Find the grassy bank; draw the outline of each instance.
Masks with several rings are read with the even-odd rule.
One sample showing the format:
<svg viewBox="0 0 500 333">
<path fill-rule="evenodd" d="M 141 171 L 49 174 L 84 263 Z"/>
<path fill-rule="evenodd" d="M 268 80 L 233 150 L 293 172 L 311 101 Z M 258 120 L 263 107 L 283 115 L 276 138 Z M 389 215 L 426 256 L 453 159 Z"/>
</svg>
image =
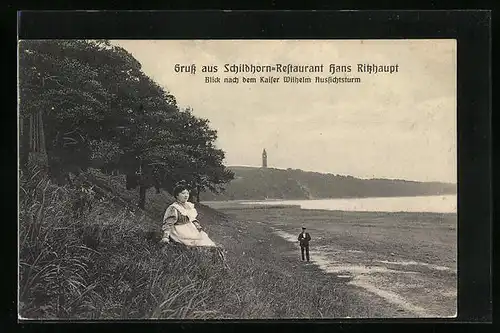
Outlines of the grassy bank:
<svg viewBox="0 0 500 333">
<path fill-rule="evenodd" d="M 156 241 L 159 227 L 158 220 L 142 212 L 134 212 L 114 202 L 127 199 L 126 194 L 117 201 L 116 193 L 109 192 L 107 197 L 96 199 L 91 210 L 78 217 L 74 216 L 74 205 L 77 195 L 74 188 L 56 186 L 46 179 L 35 175 L 28 179 L 21 179 L 20 230 L 20 316 L 27 318 L 89 318 L 96 319 L 119 318 L 148 318 L 155 317 L 170 318 L 174 317 L 207 318 L 214 308 L 210 301 L 217 297 L 218 288 L 224 280 L 224 272 L 208 253 L 184 253 L 180 250 L 160 247 Z M 111 183 L 115 190 L 120 190 Z"/>
<path fill-rule="evenodd" d="M 158 239 L 161 217 L 172 198 L 165 193 L 148 192 L 145 212 L 132 210 L 137 199 L 137 191 L 126 191 L 123 178 L 105 176 L 96 172 L 86 174 L 86 180 L 97 186 L 99 195 L 92 199 L 92 208 L 74 217 L 74 207 L 78 190 L 70 186 L 57 186 L 33 171 L 29 177 L 22 176 L 20 182 L 20 264 L 19 271 L 20 317 L 32 319 L 86 319 L 181 318 L 207 319 L 214 318 L 257 318 L 328 317 L 343 316 L 350 312 L 349 307 L 360 305 L 339 288 L 339 284 L 313 268 L 299 267 L 295 259 L 291 261 L 282 255 L 283 251 L 290 250 L 290 245 L 261 226 L 235 220 L 199 204 L 200 221 L 214 240 L 225 247 L 229 271 L 209 253 L 185 250 L 170 246 L 159 246 Z"/>
</svg>

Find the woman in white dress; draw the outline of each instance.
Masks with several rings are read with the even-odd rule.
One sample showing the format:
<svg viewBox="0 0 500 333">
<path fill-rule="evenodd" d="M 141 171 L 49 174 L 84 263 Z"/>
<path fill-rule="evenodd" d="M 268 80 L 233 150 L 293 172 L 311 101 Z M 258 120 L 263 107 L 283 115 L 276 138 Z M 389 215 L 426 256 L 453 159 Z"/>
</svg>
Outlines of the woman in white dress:
<svg viewBox="0 0 500 333">
<path fill-rule="evenodd" d="M 174 242 L 182 244 L 189 247 L 218 247 L 209 237 L 198 222 L 197 217 L 198 214 L 193 203 L 188 202 L 189 196 L 189 191 L 186 187 L 180 186 L 176 186 L 174 189 L 173 194 L 176 199 L 176 201 L 167 208 L 164 215 L 162 228 L 163 232 L 163 236 L 161 242 L 166 243 Z"/>
</svg>

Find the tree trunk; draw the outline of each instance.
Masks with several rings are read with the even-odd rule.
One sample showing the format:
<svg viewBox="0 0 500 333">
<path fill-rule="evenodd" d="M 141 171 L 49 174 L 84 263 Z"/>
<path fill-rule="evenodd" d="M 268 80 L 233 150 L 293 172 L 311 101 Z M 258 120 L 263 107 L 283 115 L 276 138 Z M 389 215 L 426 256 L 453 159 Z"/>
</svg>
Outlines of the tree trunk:
<svg viewBox="0 0 500 333">
<path fill-rule="evenodd" d="M 143 185 L 140 185 L 139 190 L 139 201 L 138 206 L 139 208 L 144 210 L 145 208 L 146 193 L 147 187 Z"/>
<path fill-rule="evenodd" d="M 30 144 L 29 139 L 29 122 L 28 120 L 21 117 L 19 121 L 20 121 L 20 151 L 19 149 L 20 166 L 21 170 L 26 173 L 28 171 L 27 169 L 29 157 Z"/>
<path fill-rule="evenodd" d="M 200 188 L 198 185 L 197 190 L 197 194 L 196 192 L 197 197 L 197 201 L 199 204 L 200 200 Z"/>
<path fill-rule="evenodd" d="M 154 185 L 156 190 L 156 194 L 160 194 L 161 192 L 161 185 L 159 180 L 155 176 L 154 181 Z"/>
<path fill-rule="evenodd" d="M 126 177 L 126 186 L 127 190 L 129 190 L 134 189 L 137 185 L 137 176 L 134 174 L 127 174 Z"/>
</svg>

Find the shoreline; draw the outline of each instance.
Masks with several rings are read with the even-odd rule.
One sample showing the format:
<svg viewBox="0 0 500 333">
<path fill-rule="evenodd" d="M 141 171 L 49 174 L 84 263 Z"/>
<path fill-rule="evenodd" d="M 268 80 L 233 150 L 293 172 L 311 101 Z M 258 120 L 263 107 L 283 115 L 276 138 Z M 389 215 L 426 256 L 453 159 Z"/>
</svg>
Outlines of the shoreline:
<svg viewBox="0 0 500 333">
<path fill-rule="evenodd" d="M 224 223 L 222 233 L 217 233 L 218 226 L 214 226 L 210 232 L 228 251 L 227 258 L 230 262 L 230 266 L 237 269 L 247 276 L 246 281 L 247 285 L 244 289 L 246 293 L 250 291 L 260 294 L 262 298 L 268 298 L 271 305 L 275 307 L 274 312 L 281 313 L 280 307 L 289 307 L 290 300 L 302 295 L 308 299 L 304 304 L 292 302 L 295 309 L 288 309 L 283 315 L 273 316 L 238 317 L 242 319 L 331 319 L 374 318 L 414 318 L 412 316 L 387 306 L 383 299 L 375 298 L 354 286 L 347 285 L 344 279 L 325 272 L 315 264 L 302 262 L 299 257 L 300 249 L 273 232 L 269 225 L 260 221 L 252 221 L 235 216 L 233 212 L 219 211 L 229 218 L 230 224 Z M 314 308 L 308 309 L 302 307 L 309 303 L 313 300 Z M 224 231 L 230 229 L 238 231 L 230 236 Z M 250 263 L 252 267 L 252 274 L 245 267 Z"/>
<path fill-rule="evenodd" d="M 340 198 L 318 199 L 279 199 L 257 200 L 231 200 L 209 201 L 202 201 L 199 203 L 216 210 L 223 209 L 273 209 L 296 208 L 304 210 L 350 213 L 388 214 L 440 214 L 457 215 L 458 211 L 442 210 L 413 210 L 407 209 L 395 210 L 373 209 L 344 209 L 340 208 L 336 209 L 328 208 L 319 206 L 315 207 L 304 207 L 304 204 L 316 202 L 317 203 L 322 202 L 347 200 L 356 199 L 362 200 L 367 199 L 391 199 L 398 198 L 405 199 L 409 197 L 375 197 L 371 198 Z M 429 197 L 438 197 L 455 196 L 457 195 L 438 195 Z M 425 198 L 430 196 L 417 196 L 414 198 Z"/>
<path fill-rule="evenodd" d="M 271 260 L 278 261 L 285 259 L 279 257 L 294 257 L 297 265 L 303 264 L 299 259 L 300 251 L 295 240 L 294 229 L 298 235 L 301 224 L 306 224 L 313 237 L 311 252 L 312 263 L 308 264 L 307 269 L 315 269 L 327 279 L 335 280 L 338 285 L 335 289 L 356 298 L 354 309 L 347 305 L 350 309 L 349 318 L 448 318 L 456 315 L 456 288 L 457 284 L 456 267 L 456 243 L 453 239 L 456 234 L 456 223 L 453 227 L 454 217 L 449 214 L 435 213 L 424 214 L 409 212 L 404 214 L 359 212 L 338 212 L 327 210 L 306 210 L 295 207 L 278 208 L 268 210 L 264 207 L 242 209 L 238 207 L 218 210 L 245 225 L 250 236 L 260 228 L 267 228 L 272 235 L 269 239 L 274 244 L 276 236 L 287 243 L 289 249 Z M 421 236 L 432 230 L 436 240 L 425 241 Z M 333 227 L 330 231 L 322 230 L 321 226 L 327 223 Z M 406 230 L 407 238 L 401 239 L 400 230 Z M 448 244 L 439 244 L 438 240 L 444 238 L 448 239 Z"/>
<path fill-rule="evenodd" d="M 258 199 L 244 199 L 222 200 L 202 200 L 201 203 L 206 203 L 229 202 L 263 202 L 270 201 L 268 202 L 285 201 L 308 201 L 331 200 L 354 199 L 373 199 L 382 198 L 386 199 L 391 198 L 408 198 L 415 197 L 413 198 L 426 197 L 453 196 L 457 196 L 459 193 L 446 193 L 444 194 L 436 194 L 414 195 L 398 195 L 376 196 L 347 196 L 335 197 L 307 198 L 285 199 L 278 198 Z"/>
</svg>

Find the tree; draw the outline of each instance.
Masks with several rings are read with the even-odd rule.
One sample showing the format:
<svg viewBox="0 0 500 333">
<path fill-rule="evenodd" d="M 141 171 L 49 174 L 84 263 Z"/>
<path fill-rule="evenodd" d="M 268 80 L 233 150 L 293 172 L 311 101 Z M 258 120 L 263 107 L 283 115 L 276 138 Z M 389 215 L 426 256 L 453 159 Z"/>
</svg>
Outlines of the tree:
<svg viewBox="0 0 500 333">
<path fill-rule="evenodd" d="M 223 185 L 233 179 L 234 174 L 224 166 L 223 161 L 225 156 L 223 151 L 215 147 L 215 142 L 217 138 L 217 131 L 211 128 L 208 120 L 193 116 L 193 110 L 188 108 L 182 112 L 176 120 L 178 122 L 175 128 L 179 131 L 176 136 L 179 144 L 183 144 L 185 148 L 184 156 L 180 160 L 183 164 L 183 179 L 186 179 L 196 194 L 197 201 L 199 201 L 200 193 L 208 189 L 217 193 L 221 190 Z"/>
<path fill-rule="evenodd" d="M 47 148 L 50 175 L 59 179 L 71 172 L 77 173 L 91 166 L 109 172 L 117 170 L 126 175 L 127 189 L 139 188 L 139 207 L 144 209 L 146 189 L 154 185 L 158 192 L 162 188 L 169 190 L 178 180 L 185 179 L 195 188 L 216 190 L 219 186 L 232 177 L 222 164 L 224 152 L 215 148 L 214 143 L 217 137 L 216 131 L 210 128 L 208 120 L 195 117 L 189 109 L 181 112 L 177 106 L 175 98 L 142 72 L 140 63 L 122 48 L 111 45 L 108 41 L 60 40 L 56 41 L 23 41 L 20 45 L 20 116 L 24 119 L 38 112 L 44 115 Z M 29 153 L 29 147 L 26 143 L 30 131 L 23 131 L 21 142 L 22 166 L 26 161 L 26 157 Z"/>
<path fill-rule="evenodd" d="M 112 46 L 107 41 L 59 40 L 57 41 L 21 41 L 20 46 L 19 72 L 20 96 L 20 117 L 25 118 L 36 112 L 43 112 L 50 172 L 53 177 L 72 171 L 77 172 L 90 166 L 92 151 L 91 145 L 95 140 L 106 141 L 113 141 L 113 130 L 121 121 L 127 109 L 124 104 L 131 101 L 130 84 L 133 80 L 132 74 L 140 71 L 140 64 L 131 56 L 123 50 Z M 22 152 L 24 156 L 28 154 L 26 145 Z M 23 131 L 23 135 L 29 135 L 29 131 Z"/>
<path fill-rule="evenodd" d="M 185 181 L 187 185 L 196 191 L 196 196 L 199 202 L 199 192 L 206 189 L 217 191 L 225 183 L 232 179 L 232 173 L 223 166 L 224 151 L 215 148 L 214 144 L 217 137 L 217 132 L 210 128 L 208 120 L 195 117 L 190 108 L 169 116 L 165 113 L 156 116 L 155 126 L 149 126 L 146 120 L 141 121 L 143 134 L 139 136 L 142 140 L 133 140 L 137 144 L 134 156 L 141 161 L 141 171 L 135 186 L 139 185 L 140 198 L 139 207 L 144 208 L 146 188 L 153 186 L 158 190 L 163 188 L 170 192 L 174 185 L 181 180 Z M 144 116 L 151 117 L 150 112 L 145 111 Z"/>
</svg>

